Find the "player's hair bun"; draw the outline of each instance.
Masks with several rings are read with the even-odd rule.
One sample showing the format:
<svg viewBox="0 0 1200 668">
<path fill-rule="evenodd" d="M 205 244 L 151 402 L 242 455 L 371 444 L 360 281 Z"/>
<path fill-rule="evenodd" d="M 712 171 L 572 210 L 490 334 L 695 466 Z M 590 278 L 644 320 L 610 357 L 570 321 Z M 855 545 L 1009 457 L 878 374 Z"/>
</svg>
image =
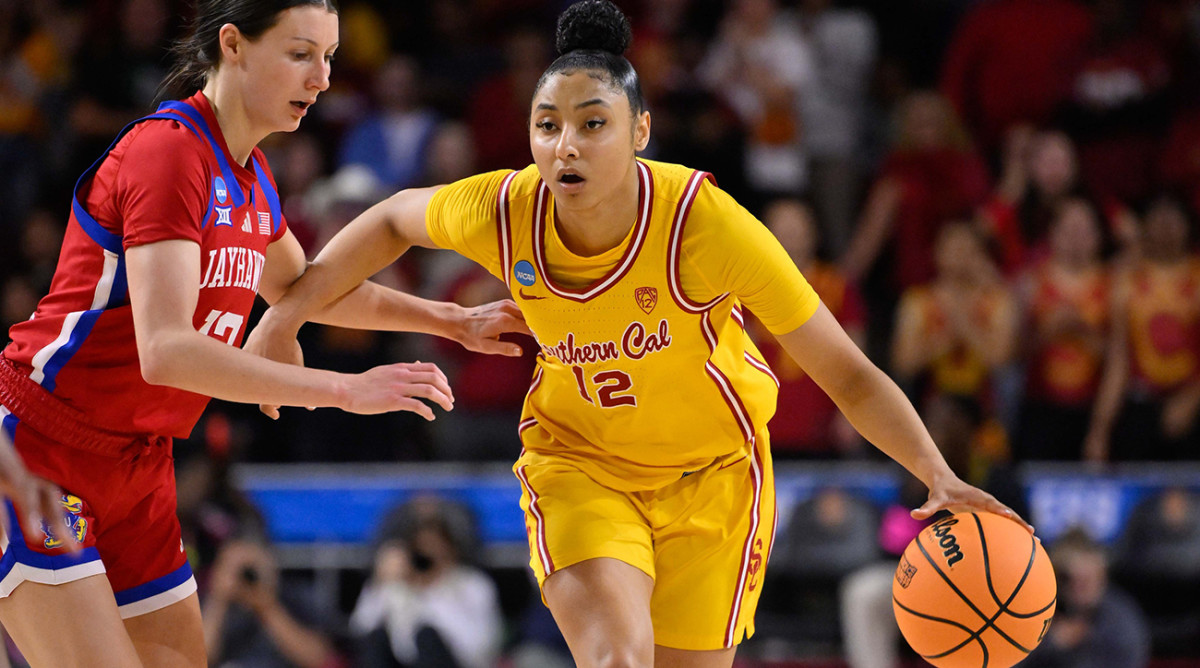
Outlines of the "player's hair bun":
<svg viewBox="0 0 1200 668">
<path fill-rule="evenodd" d="M 583 0 L 568 7 L 558 18 L 556 33 L 556 47 L 559 54 L 566 54 L 576 50 L 598 50 L 621 56 L 629 46 L 632 40 L 632 29 L 626 16 L 610 0 Z"/>
</svg>

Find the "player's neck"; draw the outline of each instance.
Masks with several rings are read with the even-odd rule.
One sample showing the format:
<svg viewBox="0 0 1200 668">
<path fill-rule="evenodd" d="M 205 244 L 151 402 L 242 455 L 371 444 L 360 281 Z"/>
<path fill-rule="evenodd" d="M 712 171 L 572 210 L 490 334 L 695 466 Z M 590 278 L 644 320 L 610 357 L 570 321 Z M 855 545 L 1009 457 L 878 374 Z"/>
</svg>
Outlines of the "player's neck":
<svg viewBox="0 0 1200 668">
<path fill-rule="evenodd" d="M 555 201 L 558 236 L 571 252 L 584 257 L 599 255 L 614 248 L 622 242 L 638 219 L 639 183 L 637 168 L 633 166 L 627 178 L 623 179 L 621 185 L 612 192 L 610 196 L 589 207 L 572 207 L 570 202 Z"/>
<path fill-rule="evenodd" d="M 240 165 L 245 166 L 255 146 L 264 138 L 266 133 L 255 130 L 245 107 L 240 98 L 230 86 L 221 84 L 219 78 L 213 77 L 206 85 L 203 91 L 211 106 L 231 156 Z"/>
</svg>

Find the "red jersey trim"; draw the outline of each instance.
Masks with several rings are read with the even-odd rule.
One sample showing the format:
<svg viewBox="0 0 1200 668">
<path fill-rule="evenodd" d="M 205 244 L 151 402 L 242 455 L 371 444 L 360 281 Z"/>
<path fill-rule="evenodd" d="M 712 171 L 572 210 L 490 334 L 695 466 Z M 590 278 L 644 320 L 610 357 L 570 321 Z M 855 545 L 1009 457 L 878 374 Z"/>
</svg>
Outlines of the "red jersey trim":
<svg viewBox="0 0 1200 668">
<path fill-rule="evenodd" d="M 510 217 L 510 192 L 511 184 L 518 172 L 513 171 L 503 181 L 497 196 L 497 229 L 502 275 L 505 283 L 511 292 L 512 256 L 512 237 Z"/>
<path fill-rule="evenodd" d="M 580 290 L 572 290 L 556 285 L 550 276 L 545 259 L 544 238 L 549 189 L 543 181 L 539 182 L 537 205 L 534 209 L 533 233 L 535 260 L 549 290 L 557 296 L 577 302 L 585 302 L 601 294 L 621 280 L 632 267 L 644 244 L 648 231 L 653 199 L 653 177 L 648 167 L 638 160 L 639 188 L 639 215 L 633 239 L 620 262 L 604 277 L 588 288 Z"/>
<path fill-rule="evenodd" d="M 670 290 L 673 298 L 678 306 L 685 311 L 698 314 L 710 309 L 729 294 L 724 293 L 703 304 L 693 301 L 684 294 L 680 277 L 681 246 L 684 227 L 701 184 L 706 179 L 712 180 L 711 174 L 697 171 L 690 177 L 682 197 L 679 201 L 673 222 L 669 250 L 669 262 L 668 273 Z"/>
</svg>

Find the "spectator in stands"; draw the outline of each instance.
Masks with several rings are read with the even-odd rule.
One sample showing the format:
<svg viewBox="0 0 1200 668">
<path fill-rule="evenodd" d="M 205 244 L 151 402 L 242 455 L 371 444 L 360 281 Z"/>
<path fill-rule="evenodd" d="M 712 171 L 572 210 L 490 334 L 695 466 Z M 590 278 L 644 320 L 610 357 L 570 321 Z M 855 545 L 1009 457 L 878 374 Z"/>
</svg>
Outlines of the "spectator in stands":
<svg viewBox="0 0 1200 668">
<path fill-rule="evenodd" d="M 348 665 L 335 646 L 330 620 L 336 619 L 335 611 L 319 609 L 302 597 L 303 585 L 286 580 L 282 582 L 277 562 L 269 546 L 261 541 L 232 540 L 222 547 L 213 566 L 207 594 L 203 600 L 203 618 L 205 642 L 210 665 L 215 667 L 249 665 L 259 668 L 344 668 Z"/>
<path fill-rule="evenodd" d="M 168 49 L 174 26 L 166 0 L 122 0 L 118 5 L 116 21 L 106 15 L 105 3 L 89 3 L 86 37 L 74 63 L 72 88 L 76 95 L 69 114 L 69 126 L 77 142 L 70 174 L 78 174 L 102 154 L 116 133 L 129 122 L 151 111 L 169 66 Z"/>
<path fill-rule="evenodd" d="M 945 55 L 940 88 L 956 108 L 986 152 L 998 149 L 1008 130 L 1019 123 L 1045 124 L 1069 94 L 1072 78 L 1083 58 L 1092 33 L 1092 19 L 1085 4 L 1076 0 L 998 0 L 978 4 L 960 23 Z"/>
<path fill-rule="evenodd" d="M 437 129 L 439 121 L 434 111 L 425 107 L 421 98 L 421 73 L 416 60 L 409 56 L 395 55 L 377 72 L 373 90 L 377 109 L 350 127 L 343 139 L 338 158 L 339 167 L 356 164 L 368 167 L 387 189 L 396 189 L 415 186 L 423 182 L 425 153 Z"/>
<path fill-rule="evenodd" d="M 1170 74 L 1169 62 L 1159 46 L 1140 30 L 1143 3 L 1129 0 L 1095 0 L 1092 4 L 1095 18 L 1093 38 L 1071 84 L 1071 95 L 1062 114 L 1061 125 L 1075 140 L 1079 148 L 1081 174 L 1090 191 L 1127 202 L 1142 201 L 1152 192 L 1159 148 L 1169 117 L 1166 97 Z"/>
<path fill-rule="evenodd" d="M 857 230 L 840 264 L 849 280 L 861 281 L 881 256 L 888 256 L 893 264 L 889 290 L 901 290 L 927 282 L 934 276 L 933 246 L 939 231 L 947 221 L 971 215 L 984 200 L 989 189 L 989 177 L 984 164 L 971 148 L 970 140 L 947 101 L 935 93 L 922 92 L 909 95 L 899 110 L 899 134 L 865 202 Z"/>
<path fill-rule="evenodd" d="M 1080 529 L 1072 529 L 1058 538 L 1050 551 L 1058 582 L 1059 597 L 1055 617 L 1042 643 L 1021 665 L 1031 668 L 1145 668 L 1150 656 L 1150 638 L 1146 620 L 1135 602 L 1127 595 L 1109 584 L 1109 562 L 1105 549 Z"/>
<path fill-rule="evenodd" d="M 1047 234 L 1059 204 L 1065 198 L 1081 194 L 1076 151 L 1073 142 L 1062 131 L 1038 131 L 1028 124 L 1012 127 L 1006 136 L 999 177 L 995 189 L 977 213 L 982 228 L 999 250 L 1002 270 L 1009 275 L 1018 274 L 1030 264 L 1048 254 L 1046 246 Z"/>
<path fill-rule="evenodd" d="M 466 562 L 467 550 L 478 540 L 470 526 L 463 523 L 463 509 L 436 497 L 421 497 L 400 508 L 385 524 L 375 558 L 372 575 L 358 600 L 351 621 L 351 629 L 360 639 L 359 665 L 365 668 L 403 667 L 410 668 L 489 668 L 499 654 L 502 621 L 495 584 L 484 572 Z"/>
<path fill-rule="evenodd" d="M 945 225 L 938 234 L 935 249 L 937 276 L 932 282 L 905 290 L 898 308 L 892 353 L 892 369 L 899 382 L 917 397 L 942 394 L 970 397 L 984 406 L 994 406 L 998 397 L 994 397 L 991 384 L 997 371 L 1012 361 L 1018 322 L 1015 300 L 991 260 L 977 231 L 968 223 L 956 222 Z"/>
<path fill-rule="evenodd" d="M 811 195 L 826 243 L 834 254 L 842 253 L 848 244 L 864 183 L 864 165 L 862 159 L 869 87 L 879 46 L 875 23 L 864 10 L 839 7 L 833 0 L 803 0 L 799 5 L 799 24 L 803 35 L 816 54 L 813 79 L 798 95 L 804 147 L 810 161 Z"/>
<path fill-rule="evenodd" d="M 777 0 L 735 0 L 699 68 L 700 78 L 713 93 L 723 97 L 749 130 L 744 168 L 749 186 L 760 198 L 800 194 L 809 183 L 798 102 L 816 77 L 814 52 L 794 20 L 783 13 Z"/>
<path fill-rule="evenodd" d="M 1156 653 L 1181 656 L 1196 656 L 1200 649 L 1200 612 L 1195 604 L 1200 594 L 1200 499 L 1195 492 L 1176 486 L 1147 498 L 1136 507 L 1127 521 L 1118 542 L 1114 562 L 1114 579 L 1135 597 L 1149 618 L 1152 640 Z"/>
<path fill-rule="evenodd" d="M 1144 213 L 1138 256 L 1127 266 L 1121 267 L 1114 280 L 1110 336 L 1106 354 L 1105 369 L 1085 446 L 1084 456 L 1091 461 L 1196 459 L 1197 413 L 1200 409 L 1200 259 L 1192 249 L 1192 215 L 1181 198 L 1166 195 L 1155 198 Z"/>
<path fill-rule="evenodd" d="M 478 166 L 479 170 L 519 169 L 524 166 L 528 143 L 527 120 L 529 104 L 551 49 L 543 29 L 529 25 L 518 25 L 504 35 L 502 45 L 503 70 L 482 82 L 471 97 L 468 118 L 478 154 Z"/>
<path fill-rule="evenodd" d="M 747 323 L 755 342 L 780 382 L 776 414 L 769 423 L 772 439 L 772 452 L 777 458 L 835 456 L 849 453 L 862 441 L 857 433 L 827 396 L 784 351 L 757 318 L 750 316 Z M 831 312 L 859 347 L 865 344 L 865 309 L 857 287 L 848 282 L 834 266 L 816 258 L 820 237 L 813 212 L 806 204 L 794 199 L 780 199 L 771 203 L 763 213 L 763 221 L 776 237 Z"/>
<path fill-rule="evenodd" d="M 1103 238 L 1096 210 L 1090 202 L 1081 198 L 1062 199 L 1049 231 L 1050 256 L 1037 262 L 1022 276 L 1018 292 L 1024 315 L 1021 355 L 1026 365 L 1024 396 L 1014 442 L 1017 459 L 1080 460 L 1101 376 L 1108 333 L 1111 275 L 1101 256 Z"/>
</svg>

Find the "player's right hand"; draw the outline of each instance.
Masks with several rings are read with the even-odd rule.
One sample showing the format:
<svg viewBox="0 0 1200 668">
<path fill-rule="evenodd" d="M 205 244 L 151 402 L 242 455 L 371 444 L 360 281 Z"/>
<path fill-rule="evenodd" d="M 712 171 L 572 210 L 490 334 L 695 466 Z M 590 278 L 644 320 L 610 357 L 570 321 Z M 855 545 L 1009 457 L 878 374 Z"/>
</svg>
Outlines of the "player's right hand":
<svg viewBox="0 0 1200 668">
<path fill-rule="evenodd" d="M 417 413 L 431 422 L 435 417 L 432 408 L 421 399 L 435 403 L 447 411 L 452 410 L 454 399 L 447 378 L 435 364 L 418 362 L 411 363 L 398 363 L 376 367 L 360 374 L 349 376 L 342 394 L 344 399 L 339 406 L 345 411 L 361 414 L 375 414 L 401 410 Z"/>
<path fill-rule="evenodd" d="M 6 437 L 0 434 L 0 499 L 8 498 L 24 513 L 20 520 L 23 532 L 27 535 L 37 536 L 41 534 L 43 527 L 47 527 L 52 537 L 61 541 L 64 548 L 72 554 L 77 554 L 82 548 L 76 536 L 63 522 L 64 511 L 61 501 L 63 495 L 60 489 L 52 483 L 30 474 Z M 0 535 L 7 535 L 9 531 L 8 512 L 0 506 Z"/>
</svg>

